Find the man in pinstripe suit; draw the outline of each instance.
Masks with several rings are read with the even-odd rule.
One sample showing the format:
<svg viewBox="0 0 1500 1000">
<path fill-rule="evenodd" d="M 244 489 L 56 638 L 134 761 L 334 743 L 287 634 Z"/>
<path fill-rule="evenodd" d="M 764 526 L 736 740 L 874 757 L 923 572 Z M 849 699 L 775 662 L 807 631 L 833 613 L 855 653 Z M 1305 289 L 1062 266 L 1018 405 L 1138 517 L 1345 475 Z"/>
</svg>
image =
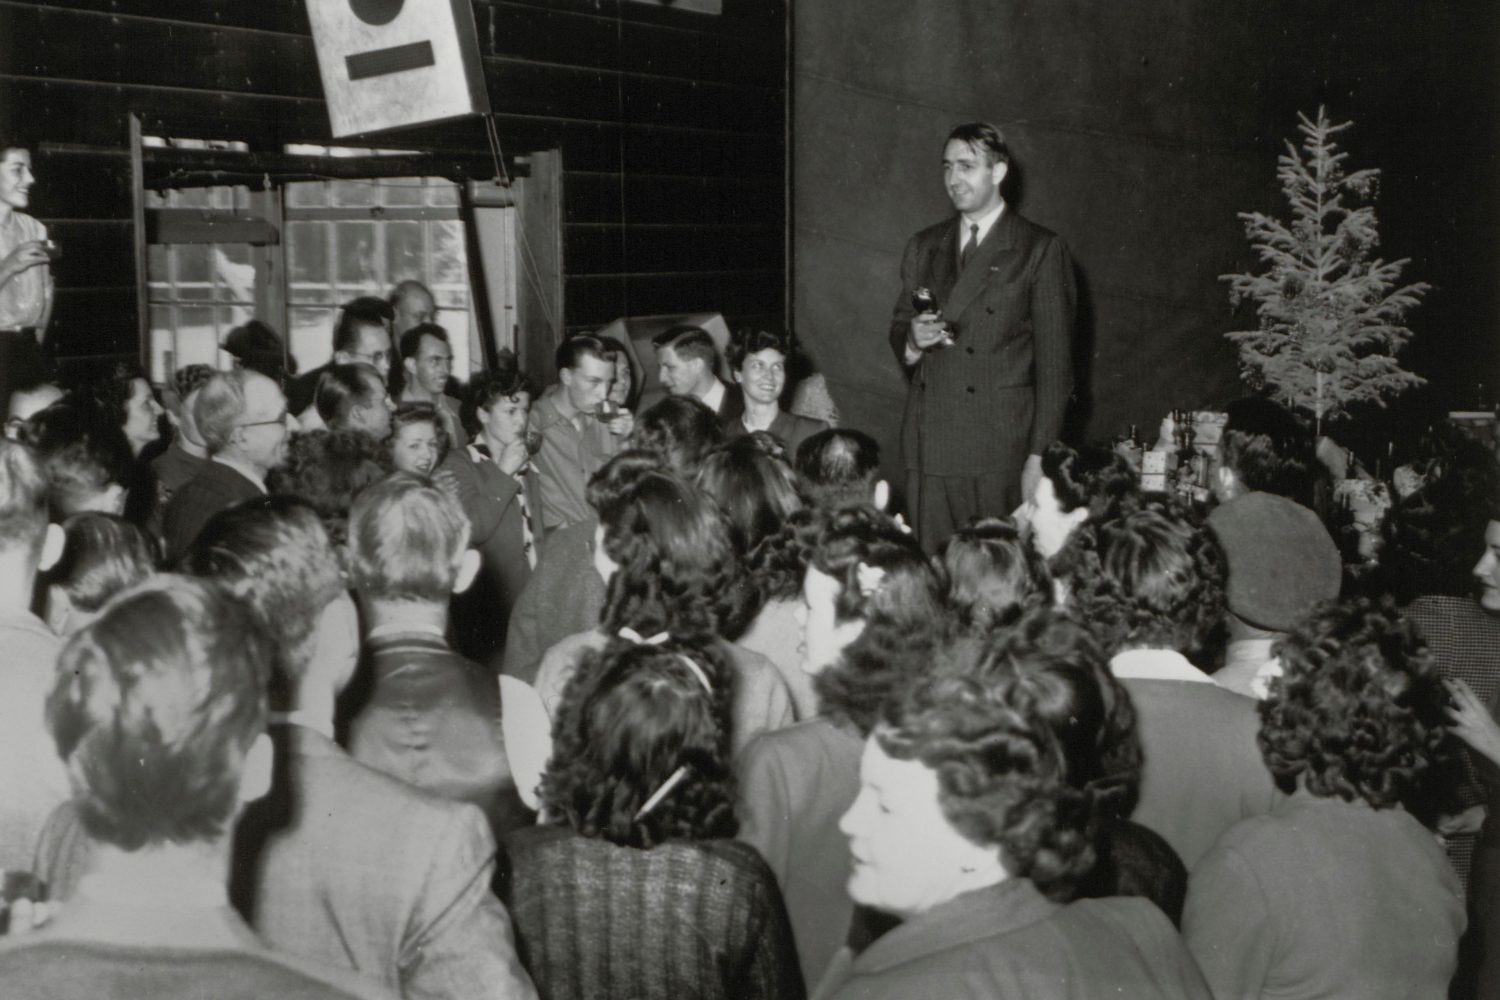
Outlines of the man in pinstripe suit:
<svg viewBox="0 0 1500 1000">
<path fill-rule="evenodd" d="M 1003 135 L 987 122 L 959 125 L 949 134 L 943 157 L 944 183 L 958 216 L 918 232 L 907 244 L 901 265 L 902 291 L 895 308 L 888 340 L 910 383 L 902 432 L 909 512 L 923 542 L 929 549 L 975 515 L 1007 515 L 1031 495 L 1040 476 L 1040 455 L 1046 444 L 1059 437 L 1072 385 L 1071 351 L 1076 298 L 1072 259 L 1062 241 L 1053 233 L 1020 217 L 1005 203 L 1000 190 L 1010 159 Z M 911 299 L 918 287 L 932 291 L 939 309 L 918 312 Z"/>
</svg>

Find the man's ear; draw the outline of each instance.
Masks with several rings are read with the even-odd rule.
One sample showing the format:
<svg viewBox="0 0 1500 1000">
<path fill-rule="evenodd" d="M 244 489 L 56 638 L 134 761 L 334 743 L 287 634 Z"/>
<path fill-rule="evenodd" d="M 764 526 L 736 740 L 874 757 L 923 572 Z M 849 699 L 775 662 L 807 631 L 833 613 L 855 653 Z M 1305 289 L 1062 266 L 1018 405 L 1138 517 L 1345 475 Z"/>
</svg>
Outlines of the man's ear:
<svg viewBox="0 0 1500 1000">
<path fill-rule="evenodd" d="M 459 562 L 458 570 L 453 587 L 453 593 L 458 594 L 465 593 L 474 582 L 481 567 L 481 557 L 479 551 L 473 548 L 465 548 Z"/>
<path fill-rule="evenodd" d="M 57 564 L 63 552 L 65 541 L 65 534 L 61 525 L 54 523 L 49 523 L 46 529 L 38 563 L 38 570 L 42 572 L 49 570 Z"/>
<path fill-rule="evenodd" d="M 1008 172 L 1008 164 L 1003 162 L 996 162 L 991 168 L 993 181 L 997 187 L 1001 186 Z"/>
<path fill-rule="evenodd" d="M 261 732 L 255 739 L 245 756 L 241 772 L 239 790 L 239 799 L 241 803 L 249 803 L 264 797 L 271 790 L 274 766 L 274 747 L 268 734 Z"/>
<path fill-rule="evenodd" d="M 883 479 L 879 479 L 875 485 L 872 499 L 873 505 L 877 510 L 884 511 L 887 509 L 890 498 L 890 490 L 889 483 Z"/>
</svg>

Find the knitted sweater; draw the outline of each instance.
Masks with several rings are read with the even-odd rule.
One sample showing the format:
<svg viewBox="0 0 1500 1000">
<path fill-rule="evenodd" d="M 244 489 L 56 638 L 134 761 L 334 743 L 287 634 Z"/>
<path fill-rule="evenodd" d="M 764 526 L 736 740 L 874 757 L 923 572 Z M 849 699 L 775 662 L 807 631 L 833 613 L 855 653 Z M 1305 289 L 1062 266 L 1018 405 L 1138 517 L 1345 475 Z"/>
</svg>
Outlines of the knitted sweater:
<svg viewBox="0 0 1500 1000">
<path fill-rule="evenodd" d="M 734 841 L 674 841 L 646 850 L 618 846 L 603 839 L 584 837 L 558 825 L 518 831 L 510 842 L 507 902 L 515 927 L 520 953 L 543 1000 L 604 1000 L 627 997 L 637 1000 L 756 1000 L 760 998 L 803 998 L 804 988 L 785 910 L 773 876 L 754 849 Z"/>
</svg>

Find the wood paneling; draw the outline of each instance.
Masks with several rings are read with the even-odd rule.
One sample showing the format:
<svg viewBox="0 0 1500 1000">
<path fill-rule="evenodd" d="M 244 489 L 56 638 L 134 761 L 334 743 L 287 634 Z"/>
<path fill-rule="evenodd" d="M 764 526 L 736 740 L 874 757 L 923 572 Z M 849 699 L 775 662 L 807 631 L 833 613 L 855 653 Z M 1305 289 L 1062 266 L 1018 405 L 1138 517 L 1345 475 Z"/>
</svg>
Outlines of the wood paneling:
<svg viewBox="0 0 1500 1000">
<path fill-rule="evenodd" d="M 728 0 L 720 17 L 613 0 L 473 0 L 495 121 L 506 155 L 557 148 L 564 168 L 564 309 L 568 328 L 598 325 L 622 314 L 709 309 L 760 317 L 785 315 L 785 0 Z M 328 124 L 303 0 L 0 0 L 0 38 L 27 41 L 0 46 L 0 86 L 9 96 L 0 123 L 36 143 L 39 177 L 34 209 L 64 244 L 53 338 L 63 356 L 135 353 L 136 297 L 132 241 L 127 116 L 140 114 L 145 134 L 244 141 L 259 149 L 328 141 Z M 472 119 L 405 131 L 369 142 L 470 157 L 489 148 L 482 122 Z"/>
</svg>

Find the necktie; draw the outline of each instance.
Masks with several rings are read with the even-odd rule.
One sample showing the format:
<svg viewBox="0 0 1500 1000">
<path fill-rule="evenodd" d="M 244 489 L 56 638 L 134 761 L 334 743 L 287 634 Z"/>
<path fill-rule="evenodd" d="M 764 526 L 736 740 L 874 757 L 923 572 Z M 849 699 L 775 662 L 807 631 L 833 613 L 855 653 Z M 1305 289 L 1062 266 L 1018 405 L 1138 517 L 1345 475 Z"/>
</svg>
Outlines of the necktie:
<svg viewBox="0 0 1500 1000">
<path fill-rule="evenodd" d="M 979 237 L 979 228 L 978 224 L 971 224 L 970 229 L 970 236 L 968 240 L 961 249 L 960 258 L 960 271 L 965 267 L 976 249 Z"/>
</svg>

